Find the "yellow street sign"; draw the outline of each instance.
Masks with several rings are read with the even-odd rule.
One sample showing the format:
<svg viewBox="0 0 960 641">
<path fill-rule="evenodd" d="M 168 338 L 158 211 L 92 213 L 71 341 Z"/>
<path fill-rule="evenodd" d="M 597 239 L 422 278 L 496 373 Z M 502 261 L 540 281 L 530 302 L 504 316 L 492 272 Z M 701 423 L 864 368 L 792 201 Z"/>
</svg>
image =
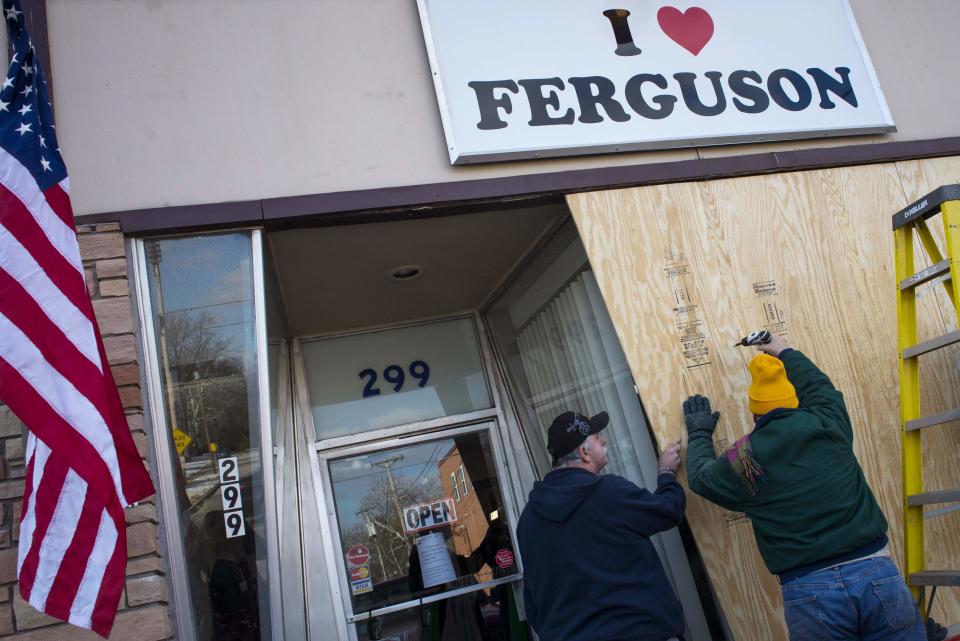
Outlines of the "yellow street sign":
<svg viewBox="0 0 960 641">
<path fill-rule="evenodd" d="M 173 433 L 173 437 L 176 449 L 179 455 L 182 455 L 187 446 L 192 442 L 192 438 L 184 432 L 177 428 L 174 428 Z"/>
</svg>

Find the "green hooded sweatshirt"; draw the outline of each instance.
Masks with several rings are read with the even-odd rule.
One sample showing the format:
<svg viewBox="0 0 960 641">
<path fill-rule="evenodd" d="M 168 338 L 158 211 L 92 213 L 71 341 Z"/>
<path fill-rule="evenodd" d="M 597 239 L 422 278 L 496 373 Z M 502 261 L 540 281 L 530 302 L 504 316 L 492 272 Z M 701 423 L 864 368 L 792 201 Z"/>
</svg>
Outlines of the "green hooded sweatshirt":
<svg viewBox="0 0 960 641">
<path fill-rule="evenodd" d="M 692 491 L 727 509 L 744 513 L 750 517 L 759 551 L 770 573 L 779 574 L 846 555 L 886 539 L 887 522 L 866 481 L 853 450 L 853 431 L 843 397 L 826 375 L 798 350 L 788 349 L 779 354 L 788 378 L 795 387 L 799 401 L 798 409 L 776 409 L 762 416 L 751 433 L 717 458 L 710 438 L 693 438 L 688 445 L 688 481 Z"/>
</svg>

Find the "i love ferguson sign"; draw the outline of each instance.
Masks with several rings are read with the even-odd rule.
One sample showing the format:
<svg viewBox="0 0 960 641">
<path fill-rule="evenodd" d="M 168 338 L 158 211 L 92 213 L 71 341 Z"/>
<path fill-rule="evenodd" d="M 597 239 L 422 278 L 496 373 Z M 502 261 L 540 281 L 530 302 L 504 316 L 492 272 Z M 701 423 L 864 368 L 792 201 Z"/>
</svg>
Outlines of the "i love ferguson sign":
<svg viewBox="0 0 960 641">
<path fill-rule="evenodd" d="M 696 4 L 641 0 L 417 0 L 451 162 L 455 164 L 512 159 L 887 132 L 896 130 L 847 0 L 697 0 Z"/>
</svg>

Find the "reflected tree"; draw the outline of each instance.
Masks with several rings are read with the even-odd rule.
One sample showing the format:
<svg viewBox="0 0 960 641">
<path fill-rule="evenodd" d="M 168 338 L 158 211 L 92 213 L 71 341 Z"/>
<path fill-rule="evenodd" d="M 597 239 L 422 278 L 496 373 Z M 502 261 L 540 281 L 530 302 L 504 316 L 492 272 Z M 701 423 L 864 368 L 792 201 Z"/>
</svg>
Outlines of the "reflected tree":
<svg viewBox="0 0 960 641">
<path fill-rule="evenodd" d="M 362 543 L 371 551 L 370 568 L 375 584 L 406 577 L 408 573 L 410 548 L 414 543 L 415 535 L 404 532 L 400 511 L 404 507 L 433 501 L 440 497 L 441 487 L 437 474 L 428 474 L 405 486 L 401 482 L 393 485 L 387 475 L 379 475 L 375 484 L 361 499 L 358 514 L 363 517 L 363 523 L 346 531 L 343 538 L 344 554 L 353 544 Z"/>
<path fill-rule="evenodd" d="M 170 383 L 174 396 L 176 412 L 175 426 L 188 434 L 194 439 L 186 451 L 194 455 L 209 452 L 209 443 L 216 443 L 219 449 L 244 450 L 249 448 L 249 413 L 243 364 L 238 355 L 241 351 L 217 325 L 215 316 L 209 311 L 183 310 L 164 314 L 161 320 L 168 354 Z"/>
</svg>

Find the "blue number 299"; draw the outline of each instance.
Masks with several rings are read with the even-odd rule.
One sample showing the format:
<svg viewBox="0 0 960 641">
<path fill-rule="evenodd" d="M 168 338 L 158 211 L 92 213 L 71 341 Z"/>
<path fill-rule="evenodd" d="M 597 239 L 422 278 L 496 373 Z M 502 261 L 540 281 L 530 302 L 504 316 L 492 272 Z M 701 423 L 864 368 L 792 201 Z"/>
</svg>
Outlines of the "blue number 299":
<svg viewBox="0 0 960 641">
<path fill-rule="evenodd" d="M 378 373 L 375 369 L 367 368 L 359 372 L 358 376 L 365 381 L 363 392 L 363 398 L 380 395 L 382 390 L 375 386 L 378 379 Z M 398 392 L 403 388 L 406 378 L 404 370 L 401 366 L 394 364 L 386 367 L 383 371 L 383 378 L 393 386 L 394 392 Z M 427 363 L 421 360 L 417 360 L 410 363 L 408 370 L 411 377 L 417 380 L 418 387 L 423 388 L 428 383 L 430 375 L 430 369 Z"/>
</svg>

